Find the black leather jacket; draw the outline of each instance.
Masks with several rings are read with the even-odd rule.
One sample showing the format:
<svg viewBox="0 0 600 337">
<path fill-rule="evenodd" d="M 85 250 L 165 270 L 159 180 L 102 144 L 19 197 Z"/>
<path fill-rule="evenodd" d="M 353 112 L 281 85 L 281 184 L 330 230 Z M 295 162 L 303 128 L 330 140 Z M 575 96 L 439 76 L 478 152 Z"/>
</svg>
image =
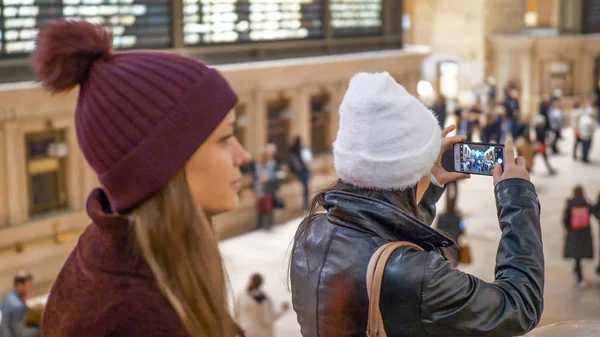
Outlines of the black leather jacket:
<svg viewBox="0 0 600 337">
<path fill-rule="evenodd" d="M 368 302 L 365 276 L 369 259 L 376 249 L 387 242 L 405 240 L 418 244 L 427 251 L 421 251 L 408 247 L 402 247 L 393 254 L 387 265 L 383 282 L 380 306 L 387 336 L 514 336 L 526 333 L 538 324 L 543 308 L 544 262 L 540 224 L 540 208 L 534 185 L 522 179 L 511 179 L 499 183 L 495 190 L 498 214 L 502 236 L 496 258 L 495 282 L 489 283 L 451 267 L 439 252 L 440 249 L 454 244 L 449 238 L 437 232 L 421 221 L 386 202 L 349 193 L 336 191 L 326 193 L 323 204 L 328 213 L 315 216 L 298 235 L 293 252 L 291 268 L 291 283 L 294 307 L 304 337 L 365 336 L 368 312 Z M 419 206 L 419 217 L 430 225 L 435 213 L 435 204 L 443 192 L 441 188 L 431 185 Z"/>
</svg>

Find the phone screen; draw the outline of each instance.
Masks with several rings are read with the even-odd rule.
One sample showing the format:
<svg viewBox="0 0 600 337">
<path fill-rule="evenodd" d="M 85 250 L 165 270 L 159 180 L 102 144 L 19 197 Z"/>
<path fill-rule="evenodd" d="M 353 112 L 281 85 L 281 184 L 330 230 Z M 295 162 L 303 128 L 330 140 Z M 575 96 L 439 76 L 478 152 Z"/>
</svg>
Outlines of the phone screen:
<svg viewBox="0 0 600 337">
<path fill-rule="evenodd" d="M 496 163 L 501 164 L 504 168 L 504 150 L 503 146 L 491 144 L 465 143 L 460 144 L 460 172 L 472 174 L 488 175 L 492 175 L 494 166 Z"/>
</svg>

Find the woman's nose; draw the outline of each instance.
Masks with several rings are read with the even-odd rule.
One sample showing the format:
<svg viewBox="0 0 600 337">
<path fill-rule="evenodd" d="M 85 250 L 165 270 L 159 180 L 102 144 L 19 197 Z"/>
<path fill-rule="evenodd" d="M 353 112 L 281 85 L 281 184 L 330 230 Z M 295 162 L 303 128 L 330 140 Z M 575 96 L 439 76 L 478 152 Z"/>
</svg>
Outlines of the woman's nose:
<svg viewBox="0 0 600 337">
<path fill-rule="evenodd" d="M 252 158 L 250 153 L 240 144 L 238 140 L 236 140 L 236 145 L 234 155 L 234 166 L 239 167 L 251 161 Z"/>
</svg>

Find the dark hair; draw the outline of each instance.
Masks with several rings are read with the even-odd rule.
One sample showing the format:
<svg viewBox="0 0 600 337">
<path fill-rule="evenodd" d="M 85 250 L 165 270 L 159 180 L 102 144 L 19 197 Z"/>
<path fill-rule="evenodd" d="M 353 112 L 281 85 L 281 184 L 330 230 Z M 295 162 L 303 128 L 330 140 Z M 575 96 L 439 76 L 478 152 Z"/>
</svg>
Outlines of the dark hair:
<svg viewBox="0 0 600 337">
<path fill-rule="evenodd" d="M 14 283 L 13 283 L 15 287 L 19 285 L 23 285 L 27 283 L 28 282 L 33 280 L 33 276 L 29 273 L 25 272 L 18 272 L 14 277 Z"/>
<path fill-rule="evenodd" d="M 358 187 L 338 179 L 337 181 L 330 186 L 318 192 L 313 198 L 309 207 L 308 219 L 310 219 L 316 214 L 324 199 L 327 193 L 333 191 L 340 191 L 352 193 L 390 203 L 395 206 L 416 216 L 418 215 L 418 209 L 416 203 L 416 186 L 402 190 L 378 190 Z"/>
<path fill-rule="evenodd" d="M 580 185 L 576 185 L 573 190 L 573 199 L 576 200 L 582 201 L 586 201 L 585 195 L 584 195 L 583 191 L 583 187 Z"/>
<path fill-rule="evenodd" d="M 581 104 L 579 102 L 575 102 L 574 104 L 574 108 L 580 108 Z"/>
<path fill-rule="evenodd" d="M 256 290 L 261 287 L 263 283 L 263 278 L 261 274 L 255 273 L 250 277 L 250 281 L 247 290 L 248 292 Z"/>
</svg>

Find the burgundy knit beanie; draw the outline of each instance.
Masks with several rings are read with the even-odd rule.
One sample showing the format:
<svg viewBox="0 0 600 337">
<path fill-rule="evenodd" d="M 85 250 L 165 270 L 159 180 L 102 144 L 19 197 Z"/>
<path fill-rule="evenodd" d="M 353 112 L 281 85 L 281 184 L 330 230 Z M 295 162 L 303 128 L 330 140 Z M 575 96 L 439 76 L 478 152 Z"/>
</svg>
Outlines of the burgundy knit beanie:
<svg viewBox="0 0 600 337">
<path fill-rule="evenodd" d="M 112 36 L 99 26 L 84 22 L 58 21 L 47 26 L 39 35 L 36 53 L 33 58 L 33 66 L 38 79 L 52 92 L 66 91 L 80 84 L 80 89 L 75 118 L 79 144 L 86 159 L 98 175 L 101 183 L 108 196 L 113 211 L 122 212 L 132 209 L 164 188 L 237 103 L 237 97 L 223 77 L 215 70 L 195 60 L 168 53 L 147 51 L 114 53 L 112 49 Z"/>
</svg>

